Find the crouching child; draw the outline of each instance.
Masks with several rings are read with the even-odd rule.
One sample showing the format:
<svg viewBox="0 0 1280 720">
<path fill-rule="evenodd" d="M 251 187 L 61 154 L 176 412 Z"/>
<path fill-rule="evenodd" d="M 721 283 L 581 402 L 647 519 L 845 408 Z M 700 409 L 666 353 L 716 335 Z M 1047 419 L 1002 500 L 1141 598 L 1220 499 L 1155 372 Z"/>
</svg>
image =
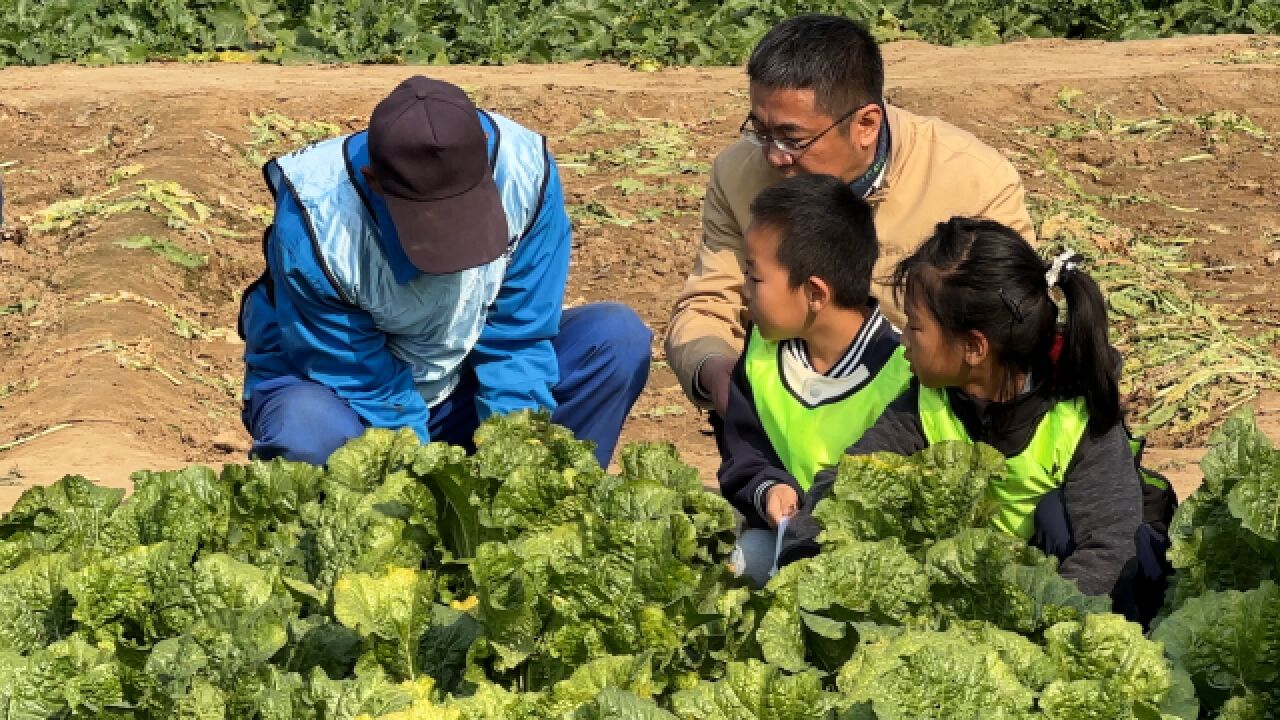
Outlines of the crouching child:
<svg viewBox="0 0 1280 720">
<path fill-rule="evenodd" d="M 747 265 L 743 290 L 750 318 L 744 352 L 734 368 L 725 418 L 725 446 L 718 478 L 723 496 L 743 515 L 744 525 L 732 563 L 757 586 L 765 584 L 775 564 L 778 528 L 801 506 L 817 472 L 835 466 L 844 453 L 908 385 L 910 375 L 897 332 L 870 295 L 873 268 L 879 253 L 871 208 L 842 181 L 826 175 L 806 175 L 788 179 L 761 192 L 751 205 L 752 221 L 744 234 Z"/>
</svg>

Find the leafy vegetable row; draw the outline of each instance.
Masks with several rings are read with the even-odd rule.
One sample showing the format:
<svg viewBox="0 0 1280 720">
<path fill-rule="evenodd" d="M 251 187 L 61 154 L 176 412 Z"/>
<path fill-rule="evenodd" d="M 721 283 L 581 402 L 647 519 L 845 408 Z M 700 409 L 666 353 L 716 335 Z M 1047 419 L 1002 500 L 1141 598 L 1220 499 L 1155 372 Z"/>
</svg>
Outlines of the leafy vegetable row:
<svg viewBox="0 0 1280 720">
<path fill-rule="evenodd" d="M 243 0 L 0 0 L 0 64 L 36 65 L 65 61 L 96 63 L 138 62 L 150 59 L 212 58 L 214 52 L 250 53 L 242 58 L 275 61 L 458 63 L 538 62 L 601 59 L 630 63 L 717 65 L 741 63 L 765 31 L 779 20 L 803 12 L 826 12 L 854 17 L 870 25 L 881 39 L 918 38 L 942 44 L 985 44 L 1028 37 L 1128 39 L 1207 33 L 1280 33 L 1280 0 L 1012 0 L 889 0 L 883 1 L 713 0 L 501 0 L 493 2 L 474 0 Z"/>
<path fill-rule="evenodd" d="M 759 593 L 732 576 L 733 513 L 667 445 L 634 445 L 624 451 L 618 476 L 600 471 L 588 447 L 540 415 L 490 419 L 479 431 L 474 455 L 444 444 L 421 445 L 410 432 L 372 431 L 338 451 L 325 469 L 280 461 L 137 475 L 132 496 L 73 477 L 27 492 L 0 522 L 0 717 L 399 719 L 588 718 L 1121 718 L 1274 717 L 1280 654 L 1280 593 L 1271 581 L 1280 566 L 1273 509 L 1280 457 L 1245 418 L 1228 423 L 1206 463 L 1206 485 L 1175 521 L 1175 556 L 1183 573 L 1153 640 L 1057 575 L 1054 561 L 989 528 L 985 488 L 1004 460 L 985 446 L 940 445 L 909 459 L 888 455 L 844 460 L 832 496 L 818 508 L 823 553 L 788 566 Z"/>
</svg>

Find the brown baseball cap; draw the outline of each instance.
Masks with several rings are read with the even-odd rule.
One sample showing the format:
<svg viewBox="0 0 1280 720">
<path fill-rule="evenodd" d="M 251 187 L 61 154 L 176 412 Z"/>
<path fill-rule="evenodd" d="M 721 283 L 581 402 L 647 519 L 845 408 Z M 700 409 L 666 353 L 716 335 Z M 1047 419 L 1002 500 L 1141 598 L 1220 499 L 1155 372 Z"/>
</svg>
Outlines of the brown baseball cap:
<svg viewBox="0 0 1280 720">
<path fill-rule="evenodd" d="M 402 246 L 409 260 L 421 271 L 434 274 L 451 273 L 489 263 L 506 251 L 508 229 L 503 206 L 490 168 L 486 137 L 476 108 L 460 87 L 419 75 L 405 80 L 373 110 L 368 136 L 371 171 L 379 183 Z"/>
</svg>

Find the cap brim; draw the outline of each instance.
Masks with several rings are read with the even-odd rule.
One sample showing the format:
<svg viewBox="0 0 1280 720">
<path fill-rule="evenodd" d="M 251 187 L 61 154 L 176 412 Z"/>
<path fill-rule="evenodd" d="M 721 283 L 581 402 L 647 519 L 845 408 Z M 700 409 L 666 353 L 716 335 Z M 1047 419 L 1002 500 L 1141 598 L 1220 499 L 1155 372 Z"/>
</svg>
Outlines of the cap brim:
<svg viewBox="0 0 1280 720">
<path fill-rule="evenodd" d="M 384 198 L 404 252 L 414 266 L 423 272 L 433 274 L 446 274 L 484 265 L 500 257 L 506 250 L 508 242 L 508 228 L 505 214 L 496 185 L 492 177 L 487 177 L 467 192 L 446 199 L 427 201 L 413 201 L 386 195 Z"/>
</svg>

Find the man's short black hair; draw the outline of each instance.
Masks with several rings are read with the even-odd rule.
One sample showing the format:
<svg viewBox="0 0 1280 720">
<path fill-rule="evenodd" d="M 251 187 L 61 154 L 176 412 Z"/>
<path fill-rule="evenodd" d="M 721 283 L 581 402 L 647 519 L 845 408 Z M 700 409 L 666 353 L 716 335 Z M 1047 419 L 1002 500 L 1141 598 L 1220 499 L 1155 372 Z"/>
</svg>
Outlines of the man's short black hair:
<svg viewBox="0 0 1280 720">
<path fill-rule="evenodd" d="M 862 26 L 847 18 L 831 15 L 807 14 L 788 18 L 770 30 L 756 46 L 746 67 L 750 82 L 769 88 L 814 90 L 816 105 L 834 119 L 857 107 L 882 100 L 884 85 L 884 69 L 882 56 L 874 37 Z"/>
<path fill-rule="evenodd" d="M 790 286 L 798 287 L 812 277 L 819 277 L 832 288 L 834 305 L 851 309 L 865 306 L 869 300 L 873 269 L 880 253 L 871 207 L 845 183 L 830 175 L 806 174 L 789 178 L 765 189 L 753 201 L 750 208 L 754 225 L 778 229 L 781 235 L 777 255 L 779 264 L 788 270 Z"/>
</svg>

